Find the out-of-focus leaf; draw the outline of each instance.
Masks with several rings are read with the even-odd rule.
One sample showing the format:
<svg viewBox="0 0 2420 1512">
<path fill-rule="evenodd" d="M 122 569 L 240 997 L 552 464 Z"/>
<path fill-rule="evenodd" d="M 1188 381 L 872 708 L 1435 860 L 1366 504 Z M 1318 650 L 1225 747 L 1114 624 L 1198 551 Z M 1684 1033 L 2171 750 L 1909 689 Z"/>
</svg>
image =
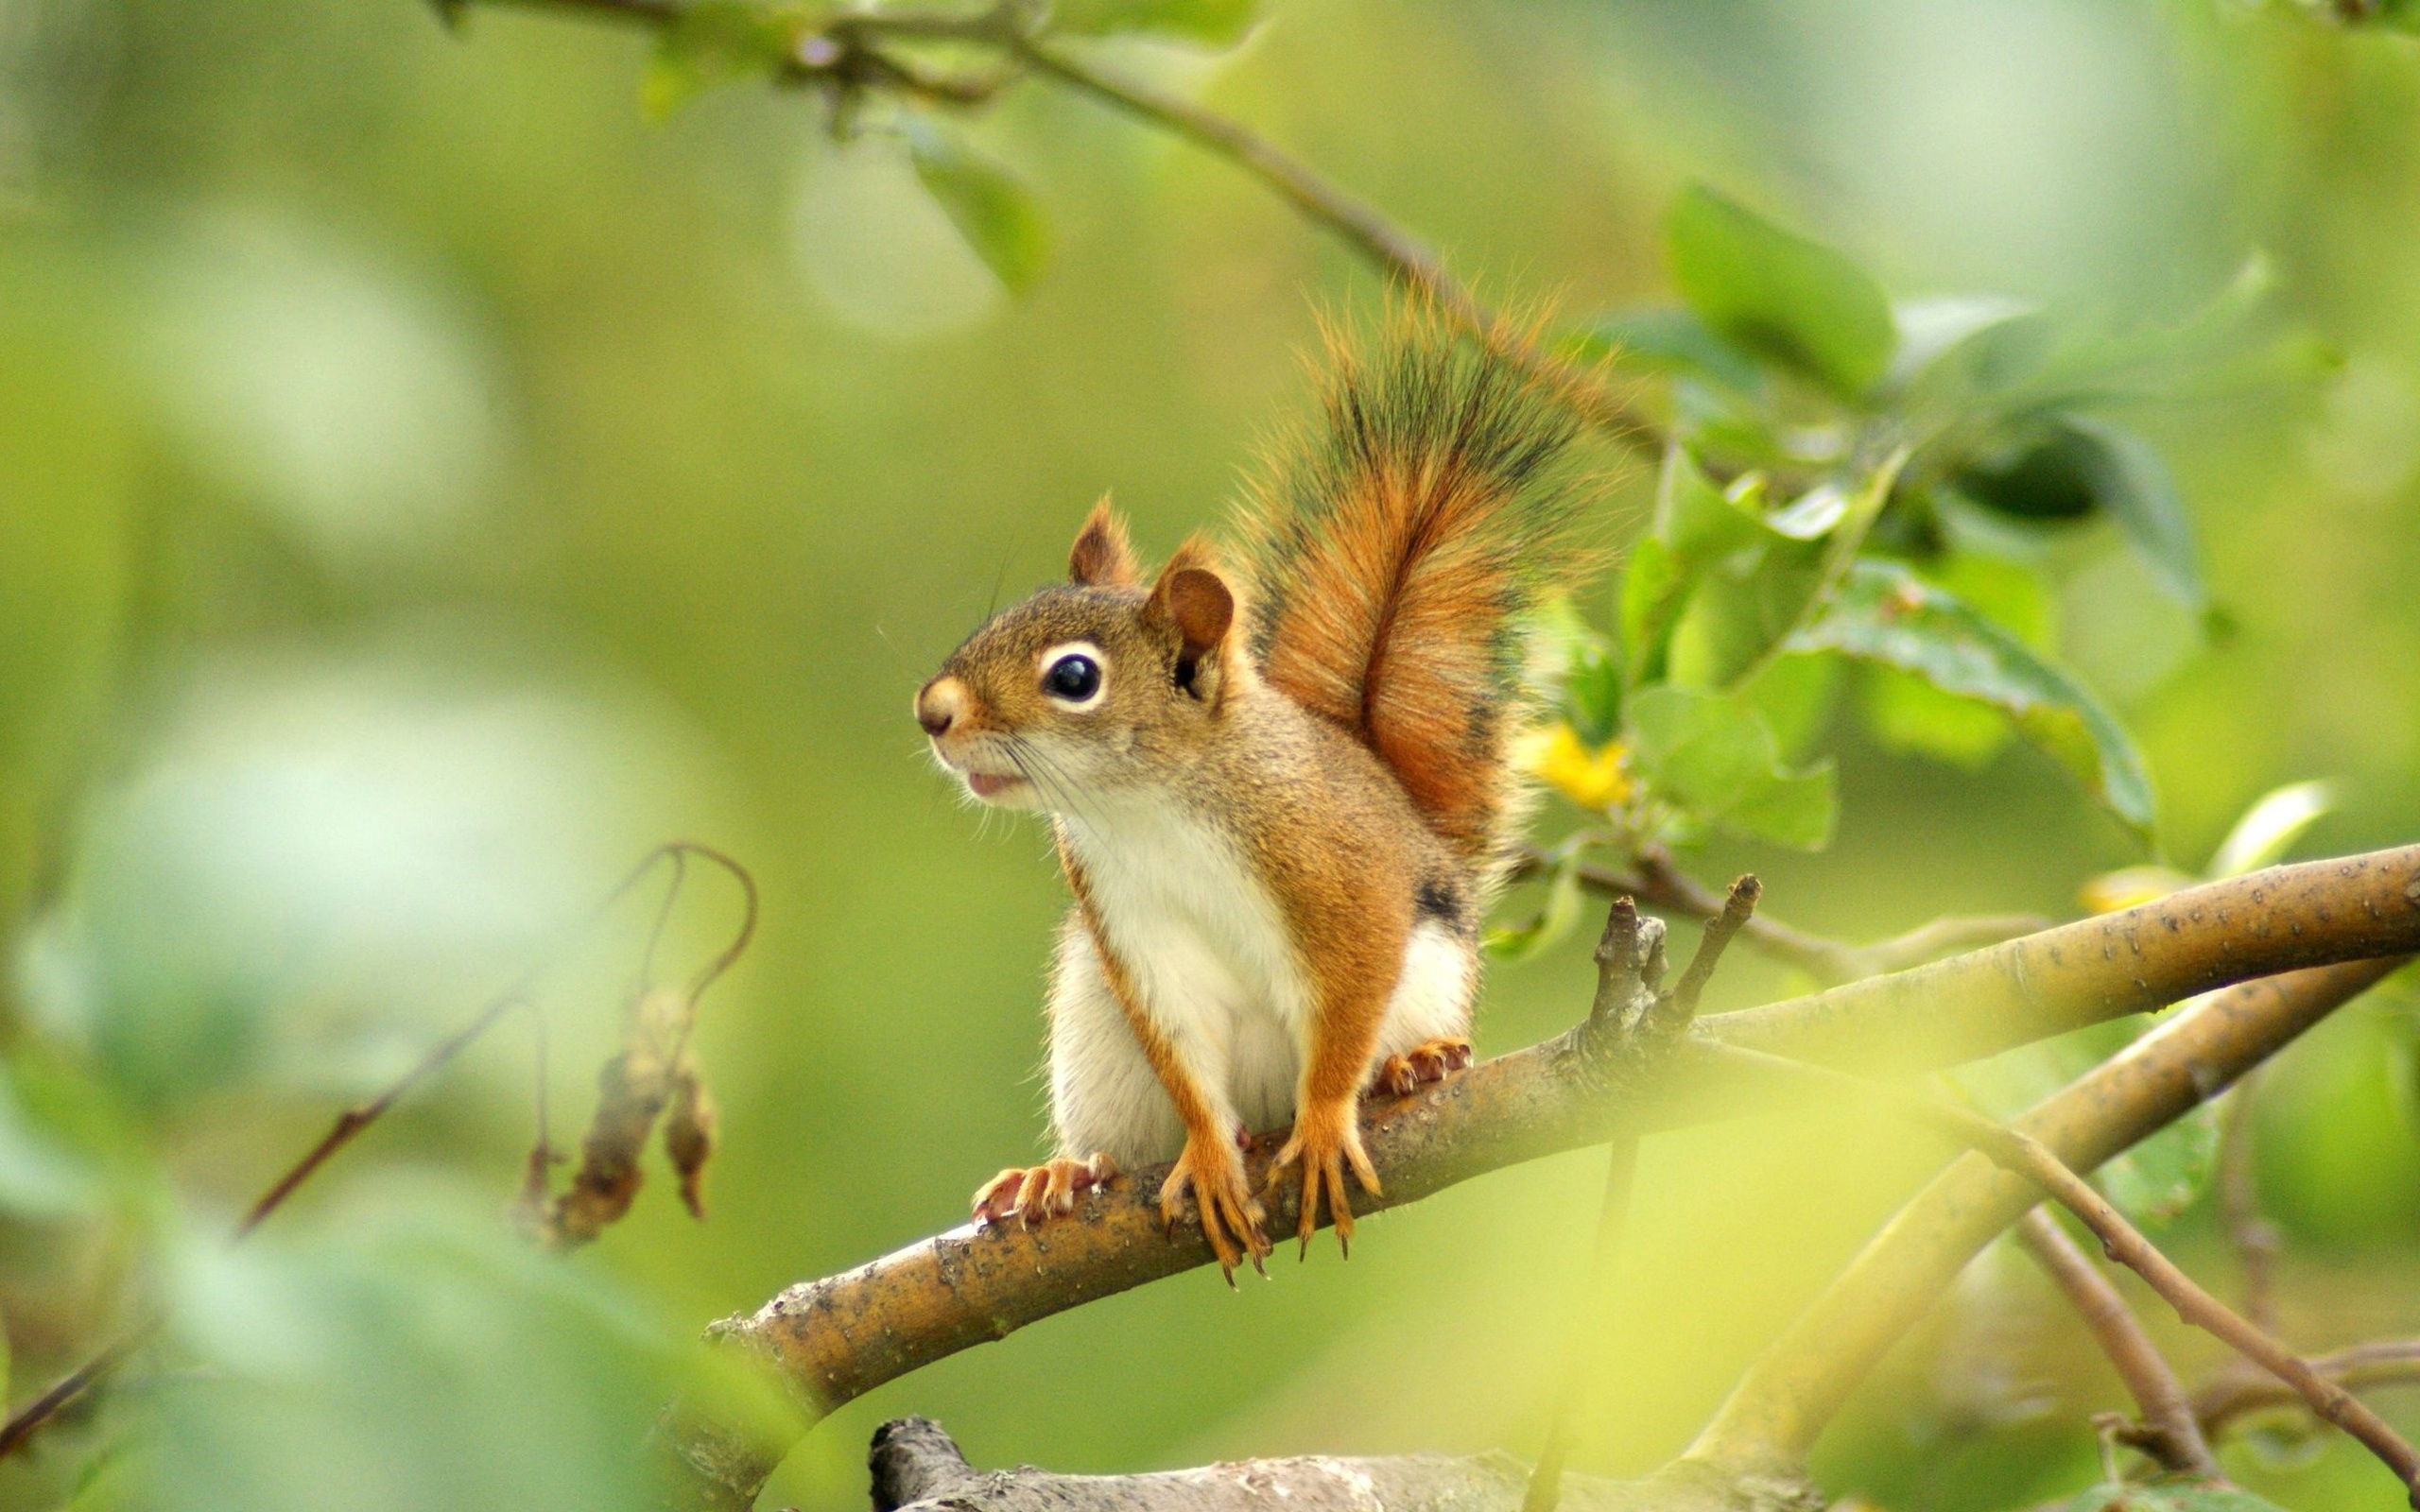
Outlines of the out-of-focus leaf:
<svg viewBox="0 0 2420 1512">
<path fill-rule="evenodd" d="M 2154 806 L 2147 769 L 2123 728 L 2081 685 L 1966 605 L 1894 562 L 1857 561 L 1825 610 L 1789 642 L 1794 650 L 1830 650 L 1918 675 L 1945 692 L 1977 699 L 2006 713 L 2025 737 L 2061 762 L 2106 808 L 2148 839 Z"/>
<path fill-rule="evenodd" d="M 2032 302 L 1996 295 L 1943 296 L 1900 301 L 1892 306 L 1898 337 L 1887 378 L 1887 386 L 1897 393 L 1944 397 L 1999 388 L 2021 375 L 2045 349 L 2047 337 Z"/>
<path fill-rule="evenodd" d="M 749 0 L 701 0 L 680 9 L 662 31 L 641 83 L 641 109 L 651 119 L 661 120 L 696 96 L 721 84 L 769 77 L 787 61 L 804 18 L 800 7 L 770 7 Z"/>
<path fill-rule="evenodd" d="M 1963 696 L 1945 692 L 1918 675 L 1871 663 L 1859 669 L 1857 704 L 1869 731 L 1883 747 L 1967 769 L 1979 769 L 2003 748 L 2014 732 L 2007 717 L 1996 708 Z"/>
<path fill-rule="evenodd" d="M 1958 469 L 1950 478 L 1951 486 L 1963 496 L 2000 514 L 2030 521 L 2063 522 L 2088 517 L 2100 502 L 2097 450 L 2087 438 L 2063 424 L 2025 436 Z"/>
<path fill-rule="evenodd" d="M 1563 707 L 1566 721 L 1581 740 L 1591 748 L 1602 748 L 1619 731 L 1622 687 L 1621 667 L 1610 648 L 1600 642 L 1582 646 L 1564 681 Z"/>
<path fill-rule="evenodd" d="M 2065 424 L 2092 442 L 2098 460 L 2093 473 L 2099 499 L 2162 585 L 2180 601 L 2200 609 L 2207 599 L 2201 576 L 2198 544 L 2166 464 L 2150 443 L 2129 431 L 2092 417 L 2070 416 Z"/>
<path fill-rule="evenodd" d="M 1763 374 L 1749 356 L 1719 335 L 1694 312 L 1685 307 L 1656 307 L 1609 313 L 1574 329 L 1562 344 L 1565 354 L 1580 362 L 1612 361 L 1615 365 L 1710 379 L 1746 393 L 1763 387 Z"/>
<path fill-rule="evenodd" d="M 1808 850 L 1820 849 L 1830 841 L 1837 815 L 1834 773 L 1828 761 L 1803 771 L 1784 767 L 1772 731 L 1743 699 L 1660 684 L 1634 696 L 1629 708 L 1630 747 L 1653 791 L 1692 816 L 1740 835 Z"/>
<path fill-rule="evenodd" d="M 2102 1483 L 2080 1494 L 2066 1505 L 2066 1512 L 2281 1512 L 2274 1503 L 2233 1486 L 2194 1484 L 2116 1486 Z"/>
<path fill-rule="evenodd" d="M 1668 663 L 1671 679 L 1692 687 L 1718 689 L 1729 686 L 1759 664 L 1801 622 L 1822 586 L 1827 554 L 1822 541 L 1796 541 L 1776 535 L 1752 548 L 1709 565 L 1703 573 L 1672 633 Z"/>
<path fill-rule="evenodd" d="M 1621 660 L 1606 637 L 1583 621 L 1568 597 L 1558 596 L 1530 616 L 1524 627 L 1528 653 L 1524 680 L 1534 695 L 1557 707 L 1565 722 L 1589 749 L 1602 748 L 1618 732 L 1623 677 Z"/>
<path fill-rule="evenodd" d="M 1633 544 L 1620 584 L 1619 616 L 1626 681 L 1634 686 L 1662 679 L 1668 658 L 1670 630 L 1685 599 L 1688 582 L 1671 550 L 1653 535 L 1642 536 Z"/>
<path fill-rule="evenodd" d="M 336 1499 L 350 1507 L 490 1512 L 544 1507 L 634 1512 L 658 1505 L 648 1430 L 666 1400 L 700 1389 L 755 1431 L 771 1425 L 774 1404 L 692 1349 L 602 1274 L 529 1249 L 493 1224 L 487 1198 L 394 1189 L 361 1191 L 337 1222 L 298 1234 L 280 1226 L 232 1250 L 212 1225 L 185 1236 L 169 1260 L 166 1345 L 194 1368 L 170 1369 L 118 1402 L 138 1446 L 127 1469 L 130 1504 L 154 1512 L 319 1512 Z"/>
<path fill-rule="evenodd" d="M 916 176 L 980 259 L 1011 292 L 1024 292 L 1036 281 L 1047 258 L 1050 236 L 1041 210 L 1024 180 L 998 162 L 974 149 L 956 134 L 926 117 L 909 116 L 903 127 Z"/>
<path fill-rule="evenodd" d="M 1799 761 L 1821 732 L 1834 706 L 1841 664 L 1829 655 L 1786 654 L 1772 658 L 1741 683 L 1735 693 L 1760 715 L 1773 734 L 1784 761 Z"/>
<path fill-rule="evenodd" d="M 1049 9 L 1049 26 L 1059 32 L 1084 35 L 1103 35 L 1138 32 L 1168 36 L 1214 46 L 1229 46 L 1242 38 L 1259 19 L 1260 0 L 1056 0 Z"/>
<path fill-rule="evenodd" d="M 20 1098 L 13 1074 L 0 1077 L 0 1210 L 22 1219 L 52 1219 L 75 1216 L 93 1211 L 102 1193 L 102 1177 L 93 1161 L 36 1121 Z"/>
<path fill-rule="evenodd" d="M 2221 1131 L 2216 1105 L 2205 1102 L 2163 1129 L 2107 1161 L 2096 1175 L 2107 1199 L 2141 1226 L 2155 1227 L 2168 1223 L 2190 1207 L 2205 1191 L 2216 1169 Z"/>
<path fill-rule="evenodd" d="M 1538 914 L 1528 923 L 1517 927 L 1490 929 L 1483 939 L 1483 949 L 1495 958 L 1514 962 L 1528 960 L 1546 951 L 1566 935 L 1580 916 L 1582 900 L 1578 870 L 1581 856 L 1575 846 L 1561 856 L 1549 877 L 1546 899 Z"/>
<path fill-rule="evenodd" d="M 2334 785 L 2325 781 L 2310 781 L 2283 785 L 2264 795 L 2246 811 L 2219 847 L 2206 871 L 2213 880 L 2239 875 L 2275 864 L 2312 824 L 2335 809 L 2338 801 Z"/>
<path fill-rule="evenodd" d="M 2095 914 L 2114 912 L 2152 902 L 2195 885 L 2198 879 L 2168 867 L 2148 865 L 2121 868 L 2091 878 L 2079 889 L 2079 902 Z"/>
<path fill-rule="evenodd" d="M 1889 301 L 1878 284 L 1850 259 L 1827 246 L 1780 227 L 1710 188 L 1695 184 L 1683 192 L 1667 219 L 1667 240 L 1676 284 L 1693 311 L 1726 340 L 1817 380 L 1845 399 L 1860 398 L 1883 375 L 1896 340 Z"/>
</svg>

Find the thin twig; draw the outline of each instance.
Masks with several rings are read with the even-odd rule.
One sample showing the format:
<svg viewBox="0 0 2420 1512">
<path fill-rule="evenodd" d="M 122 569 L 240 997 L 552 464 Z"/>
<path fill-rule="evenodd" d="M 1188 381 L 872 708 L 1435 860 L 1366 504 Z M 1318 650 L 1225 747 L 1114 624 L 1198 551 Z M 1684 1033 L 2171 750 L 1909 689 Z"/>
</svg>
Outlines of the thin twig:
<svg viewBox="0 0 2420 1512">
<path fill-rule="evenodd" d="M 2377 1415 L 2273 1337 L 2219 1301 L 2174 1264 L 2105 1198 L 2038 1139 L 1943 1098 L 1913 1089 L 1776 1057 L 1720 1045 L 1715 1052 L 1720 1058 L 1753 1065 L 1885 1103 L 1983 1155 L 1996 1164 L 2032 1182 L 2084 1222 L 2113 1259 L 2134 1270 L 2175 1308 L 2181 1319 L 2211 1332 L 2294 1389 L 2316 1414 L 2353 1435 L 2395 1473 L 2414 1509 L 2420 1509 L 2420 1453 Z"/>
<path fill-rule="evenodd" d="M 1953 954 L 1996 944 L 2052 927 L 2052 921 L 2035 914 L 1950 916 L 1932 920 L 1902 935 L 1862 946 L 1809 933 L 1760 913 L 1744 925 L 1741 936 L 1768 956 L 1806 972 L 1825 985 L 1839 985 L 1913 967 Z M 1649 905 L 1703 920 L 1718 916 L 1726 899 L 1682 871 L 1662 850 L 1650 848 L 1639 854 L 1634 870 L 1582 862 L 1575 870 L 1582 885 L 1601 895 L 1633 897 Z M 1525 853 L 1513 876 L 1529 876 L 1552 865 L 1544 852 L 1533 848 Z"/>
<path fill-rule="evenodd" d="M 883 84 L 933 103 L 960 107 L 987 103 L 1026 76 L 1044 77 L 1184 139 L 1244 170 L 1296 211 L 1443 311 L 1495 356 L 1541 385 L 1616 442 L 1648 455 L 1663 447 L 1662 428 L 1608 389 L 1602 369 L 1586 370 L 1544 347 L 1527 331 L 1480 301 L 1429 248 L 1362 201 L 1247 127 L 1172 94 L 1106 69 L 1046 42 L 1030 30 L 1025 7 L 1005 3 L 983 12 L 864 11 L 841 15 L 802 39 L 780 80 L 794 85 L 830 85 L 847 91 Z M 971 76 L 938 72 L 875 45 L 880 41 L 991 46 L 1028 74 L 1010 68 Z M 658 27 L 676 26 L 688 8 L 675 0 L 516 0 L 548 9 L 585 11 Z"/>
<path fill-rule="evenodd" d="M 2141 1418 L 2140 1429 L 2126 1435 L 2129 1442 L 2152 1455 L 2164 1469 L 2212 1480 L 2221 1479 L 2221 1471 L 2203 1435 L 2176 1373 L 2108 1276 L 2064 1230 L 2046 1207 L 2036 1207 L 2014 1229 L 2017 1239 L 2051 1277 L 2081 1315 L 2134 1397 Z"/>
<path fill-rule="evenodd" d="M 2282 1244 L 2277 1229 L 2264 1218 L 2259 1202 L 2253 1144 L 2254 1096 L 2260 1078 L 2256 1073 L 2242 1079 L 2224 1101 L 2218 1166 L 2218 1187 L 2221 1214 L 2242 1272 L 2243 1313 L 2265 1331 L 2276 1332 L 2275 1269 Z"/>
<path fill-rule="evenodd" d="M 2376 1386 L 2420 1384 L 2420 1338 L 2372 1341 L 2308 1359 L 2308 1364 L 2315 1373 L 2350 1390 Z M 2223 1433 L 2238 1418 L 2252 1412 L 2304 1403 L 2301 1396 L 2284 1383 L 2238 1366 L 2205 1384 L 2193 1398 L 2193 1409 L 2204 1434 L 2214 1437 Z"/>
<path fill-rule="evenodd" d="M 1720 911 L 1707 920 L 1697 948 L 1671 995 L 1673 1009 L 1684 1022 L 1694 1019 L 1700 1000 L 1731 939 L 1753 921 L 1754 908 L 1761 894 L 1761 884 L 1754 874 L 1742 874 L 1730 887 Z"/>
<path fill-rule="evenodd" d="M 670 860 L 679 878 L 689 855 L 700 856 L 726 870 L 742 887 L 745 902 L 742 923 L 728 945 L 706 964 L 691 987 L 692 1000 L 739 958 L 752 937 L 758 916 L 758 891 L 752 874 L 727 853 L 698 842 L 673 841 L 654 848 L 586 915 L 552 944 L 506 988 L 369 1102 L 341 1111 L 326 1133 L 262 1193 L 229 1236 L 231 1245 L 243 1242 L 319 1170 L 414 1089 L 437 1074 L 516 1007 L 534 1007 L 531 994 L 539 979 L 562 952 L 601 918 L 660 862 Z M 57 1414 L 113 1370 L 159 1324 L 153 1317 L 133 1327 L 0 1425 L 0 1459 L 22 1445 Z M 542 1102 L 538 1152 L 546 1148 Z M 656 940 L 651 934 L 647 950 L 651 959 Z"/>
</svg>

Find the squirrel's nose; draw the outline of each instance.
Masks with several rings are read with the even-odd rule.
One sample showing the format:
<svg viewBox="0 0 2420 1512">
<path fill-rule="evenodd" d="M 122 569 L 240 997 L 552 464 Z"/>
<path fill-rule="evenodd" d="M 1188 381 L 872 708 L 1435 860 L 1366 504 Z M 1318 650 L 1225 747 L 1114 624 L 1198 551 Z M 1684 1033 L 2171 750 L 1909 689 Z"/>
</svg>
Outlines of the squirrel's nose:
<svg viewBox="0 0 2420 1512">
<path fill-rule="evenodd" d="M 920 690 L 914 702 L 917 721 L 929 737 L 939 738 L 963 714 L 968 697 L 964 684 L 952 676 L 934 679 Z"/>
</svg>

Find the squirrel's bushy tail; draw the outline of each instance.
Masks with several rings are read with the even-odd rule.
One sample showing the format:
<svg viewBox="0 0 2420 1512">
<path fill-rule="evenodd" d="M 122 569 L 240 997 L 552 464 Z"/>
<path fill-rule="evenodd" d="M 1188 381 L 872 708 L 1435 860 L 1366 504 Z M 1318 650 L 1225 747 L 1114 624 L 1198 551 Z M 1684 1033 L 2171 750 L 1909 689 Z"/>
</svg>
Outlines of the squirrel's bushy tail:
<svg viewBox="0 0 2420 1512">
<path fill-rule="evenodd" d="M 1512 792 L 1508 747 L 1519 726 L 1522 648 L 1516 617 L 1580 571 L 1576 498 L 1561 466 L 1574 425 L 1548 395 L 1423 314 L 1398 318 L 1372 351 L 1331 334 L 1322 398 L 1324 424 L 1283 446 L 1243 511 L 1252 566 L 1255 648 L 1265 679 L 1304 706 L 1350 729 L 1389 765 L 1434 830 L 1478 863 L 1496 847 Z"/>
</svg>

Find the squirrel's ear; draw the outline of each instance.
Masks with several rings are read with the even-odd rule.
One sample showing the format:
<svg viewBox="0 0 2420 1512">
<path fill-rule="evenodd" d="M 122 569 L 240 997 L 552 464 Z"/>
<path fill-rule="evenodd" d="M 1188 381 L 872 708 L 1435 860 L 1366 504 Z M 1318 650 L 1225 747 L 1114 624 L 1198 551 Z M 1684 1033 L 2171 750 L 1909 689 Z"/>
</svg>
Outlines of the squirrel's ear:
<svg viewBox="0 0 2420 1512">
<path fill-rule="evenodd" d="M 1197 694 L 1216 695 L 1216 677 L 1201 680 L 1197 675 L 1205 668 L 1222 669 L 1223 658 L 1217 656 L 1236 618 L 1236 598 L 1225 579 L 1210 565 L 1214 558 L 1199 541 L 1187 541 L 1164 569 L 1146 606 L 1145 614 L 1176 629 L 1180 644 L 1177 669 L 1179 684 Z"/>
<path fill-rule="evenodd" d="M 1122 522 L 1114 513 L 1107 494 L 1091 510 L 1072 547 L 1069 559 L 1070 579 L 1078 585 L 1092 587 L 1133 587 L 1139 582 L 1140 570 Z"/>
</svg>

